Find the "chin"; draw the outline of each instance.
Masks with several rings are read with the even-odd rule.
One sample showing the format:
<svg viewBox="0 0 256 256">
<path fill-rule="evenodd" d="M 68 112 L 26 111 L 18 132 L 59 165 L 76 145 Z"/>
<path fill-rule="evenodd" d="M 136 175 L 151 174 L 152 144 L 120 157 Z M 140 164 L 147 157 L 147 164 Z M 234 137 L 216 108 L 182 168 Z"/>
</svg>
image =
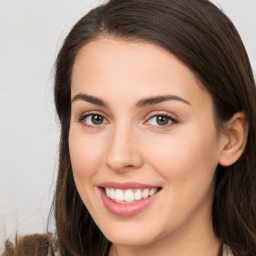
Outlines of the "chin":
<svg viewBox="0 0 256 256">
<path fill-rule="evenodd" d="M 135 247 L 138 246 L 145 246 L 150 244 L 159 239 L 156 233 L 157 232 L 150 232 L 146 230 L 141 228 L 137 229 L 133 228 L 129 229 L 130 228 L 123 228 L 118 230 L 114 230 L 112 227 L 112 232 L 108 230 L 105 231 L 107 232 L 103 232 L 103 233 L 108 240 L 114 244 L 118 245 Z"/>
<path fill-rule="evenodd" d="M 116 235 L 114 236 L 107 237 L 108 240 L 114 244 L 123 246 L 132 247 L 139 247 L 148 245 L 152 243 L 153 243 L 154 239 L 147 237 L 143 234 L 143 237 L 131 237 L 127 236 L 117 237 Z"/>
</svg>

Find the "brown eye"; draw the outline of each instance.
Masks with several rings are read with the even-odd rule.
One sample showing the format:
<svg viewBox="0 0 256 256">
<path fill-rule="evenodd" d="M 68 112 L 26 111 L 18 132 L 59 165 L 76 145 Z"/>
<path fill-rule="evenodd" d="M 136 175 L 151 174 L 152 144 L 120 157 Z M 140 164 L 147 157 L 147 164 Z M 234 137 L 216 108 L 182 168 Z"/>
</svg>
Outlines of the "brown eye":
<svg viewBox="0 0 256 256">
<path fill-rule="evenodd" d="M 156 115 L 149 118 L 148 123 L 149 124 L 153 126 L 167 126 L 173 123 L 177 123 L 177 120 L 176 120 L 171 117 L 167 115 Z"/>
<path fill-rule="evenodd" d="M 90 114 L 88 115 L 87 115 L 81 118 L 80 121 L 84 123 L 89 126 L 95 126 L 100 125 L 108 122 L 107 121 L 107 120 L 102 116 L 98 114 Z"/>
<path fill-rule="evenodd" d="M 157 116 L 156 119 L 157 124 L 160 125 L 167 125 L 169 122 L 169 118 L 165 116 Z"/>
<path fill-rule="evenodd" d="M 98 125 L 103 123 L 104 119 L 102 116 L 98 115 L 92 115 L 91 118 L 91 122 L 96 125 Z"/>
</svg>

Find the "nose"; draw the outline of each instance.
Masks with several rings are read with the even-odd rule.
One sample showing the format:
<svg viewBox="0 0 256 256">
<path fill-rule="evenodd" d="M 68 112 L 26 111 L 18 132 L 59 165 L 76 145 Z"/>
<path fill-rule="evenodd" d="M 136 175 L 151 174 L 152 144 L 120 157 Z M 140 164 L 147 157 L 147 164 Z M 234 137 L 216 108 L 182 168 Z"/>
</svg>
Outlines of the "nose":
<svg viewBox="0 0 256 256">
<path fill-rule="evenodd" d="M 118 127 L 113 129 L 111 135 L 109 139 L 109 146 L 107 147 L 106 160 L 106 165 L 111 169 L 115 171 L 122 172 L 129 170 L 135 170 L 141 167 L 143 163 L 143 160 L 140 148 L 138 142 L 138 134 L 136 137 L 136 132 L 130 128 Z"/>
</svg>

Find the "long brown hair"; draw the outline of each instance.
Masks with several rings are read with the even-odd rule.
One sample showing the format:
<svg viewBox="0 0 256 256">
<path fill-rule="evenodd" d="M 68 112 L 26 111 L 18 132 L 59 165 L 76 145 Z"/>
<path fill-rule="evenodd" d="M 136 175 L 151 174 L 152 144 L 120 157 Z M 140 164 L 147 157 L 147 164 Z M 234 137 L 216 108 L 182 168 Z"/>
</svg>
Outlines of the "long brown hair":
<svg viewBox="0 0 256 256">
<path fill-rule="evenodd" d="M 229 18 L 213 4 L 206 0 L 110 0 L 109 2 L 94 9 L 77 22 L 66 38 L 57 58 L 56 63 L 55 86 L 55 103 L 61 126 L 61 131 L 59 155 L 59 169 L 54 204 L 54 214 L 56 222 L 56 232 L 58 243 L 58 247 L 62 255 L 87 256 L 108 255 L 110 243 L 103 235 L 92 219 L 86 207 L 81 200 L 74 183 L 68 145 L 71 102 L 70 88 L 73 64 L 80 49 L 87 43 L 105 35 L 125 40 L 137 40 L 154 43 L 168 50 L 189 67 L 210 94 L 214 103 L 216 126 L 218 130 L 238 111 L 244 111 L 249 125 L 249 134 L 247 144 L 243 154 L 235 164 L 227 167 L 218 166 L 216 172 L 216 184 L 215 195 L 212 210 L 212 217 L 214 229 L 222 244 L 228 244 L 232 250 L 235 256 L 249 256 L 256 255 L 256 120 L 256 92 L 254 79 L 248 56 L 238 33 Z"/>
<path fill-rule="evenodd" d="M 55 215 L 59 247 L 63 255 L 107 255 L 110 244 L 95 224 L 79 196 L 74 183 L 68 147 L 68 139 L 70 116 L 70 86 L 73 64 L 79 51 L 85 44 L 102 36 L 106 35 L 126 40 L 139 40 L 154 43 L 168 50 L 189 67 L 211 95 L 214 103 L 216 124 L 218 129 L 238 111 L 244 111 L 249 124 L 249 133 L 247 145 L 243 154 L 237 162 L 231 166 L 225 167 L 218 166 L 216 172 L 216 189 L 212 211 L 213 226 L 217 236 L 225 243 L 229 245 L 235 256 L 250 255 L 256 255 L 256 121 L 256 100 L 255 84 L 252 71 L 247 54 L 239 35 L 229 18 L 208 0 L 110 0 L 108 3 L 91 11 L 80 20 L 73 28 L 67 37 L 58 56 L 56 64 L 55 91 L 55 101 L 57 111 L 61 124 L 60 159 L 55 201 Z"/>
</svg>

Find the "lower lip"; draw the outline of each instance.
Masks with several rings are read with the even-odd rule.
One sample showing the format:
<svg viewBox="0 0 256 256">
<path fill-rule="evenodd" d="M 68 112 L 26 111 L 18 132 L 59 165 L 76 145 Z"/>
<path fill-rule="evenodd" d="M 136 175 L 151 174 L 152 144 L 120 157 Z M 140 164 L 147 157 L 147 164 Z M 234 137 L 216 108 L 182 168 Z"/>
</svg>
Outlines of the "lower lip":
<svg viewBox="0 0 256 256">
<path fill-rule="evenodd" d="M 153 203 L 153 202 L 156 198 L 159 192 L 159 191 L 152 196 L 148 197 L 148 198 L 137 201 L 133 202 L 135 203 L 125 204 L 120 204 L 113 201 L 106 195 L 102 188 L 99 188 L 100 193 L 104 204 L 107 209 L 113 214 L 122 217 L 129 217 L 134 216 L 138 214 L 144 210 Z"/>
</svg>

